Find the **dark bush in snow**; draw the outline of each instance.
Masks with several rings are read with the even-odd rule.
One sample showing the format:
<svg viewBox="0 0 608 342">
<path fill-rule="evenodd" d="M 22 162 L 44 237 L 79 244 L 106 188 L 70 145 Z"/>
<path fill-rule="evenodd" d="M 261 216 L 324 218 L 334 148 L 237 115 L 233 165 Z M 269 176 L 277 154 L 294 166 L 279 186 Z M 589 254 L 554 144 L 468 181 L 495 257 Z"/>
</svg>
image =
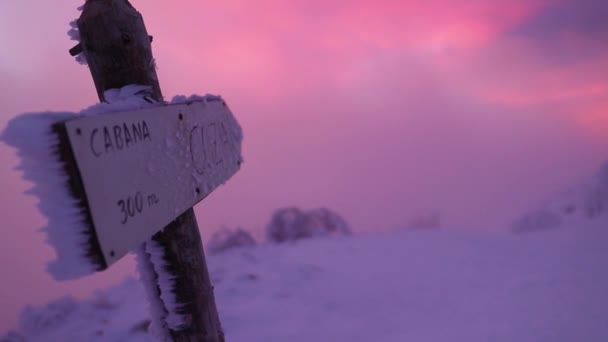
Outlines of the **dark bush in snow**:
<svg viewBox="0 0 608 342">
<path fill-rule="evenodd" d="M 318 209 L 309 210 L 306 214 L 308 218 L 308 226 L 311 231 L 316 232 L 313 234 L 317 236 L 332 235 L 347 235 L 351 234 L 351 229 L 343 218 L 336 213 L 326 208 L 316 208 Z"/>
<path fill-rule="evenodd" d="M 325 208 L 319 208 L 307 211 L 306 212 L 294 207 L 278 209 L 273 215 L 271 221 L 267 226 L 266 231 L 266 235 L 268 240 L 279 243 L 287 241 L 292 241 L 319 236 L 342 235 L 350 235 L 351 231 L 348 225 L 342 217 L 336 213 Z"/>
<path fill-rule="evenodd" d="M 20 318 L 20 329 L 24 331 L 38 331 L 52 328 L 63 324 L 63 321 L 67 319 L 77 311 L 79 303 L 73 297 L 64 297 L 53 301 L 45 307 L 39 307 L 27 306 L 22 312 Z"/>
<path fill-rule="evenodd" d="M 305 215 L 299 208 L 283 208 L 275 211 L 272 217 L 271 222 L 267 225 L 266 232 L 267 239 L 274 242 L 281 242 L 305 237 L 308 235 L 305 230 L 306 228 Z"/>
<path fill-rule="evenodd" d="M 434 212 L 430 212 L 428 213 L 420 214 L 410 219 L 405 227 L 408 229 L 433 230 L 440 229 L 441 225 L 441 218 L 439 214 Z"/>
<path fill-rule="evenodd" d="M 593 218 L 604 214 L 608 214 L 608 163 L 605 163 L 600 169 L 600 171 L 597 176 L 596 181 L 592 189 L 589 190 L 585 200 L 584 207 L 586 216 L 589 218 Z"/>
<path fill-rule="evenodd" d="M 237 248 L 248 247 L 252 247 L 256 245 L 255 239 L 251 235 L 250 233 L 240 228 L 232 230 L 231 229 L 223 228 L 212 235 L 207 247 L 208 247 L 209 252 L 214 254 L 223 252 L 230 249 Z"/>
<path fill-rule="evenodd" d="M 3 342 L 27 342 L 28 340 L 23 336 L 13 331 L 9 331 L 4 337 L 0 337 L 0 341 Z"/>
<path fill-rule="evenodd" d="M 524 216 L 513 223 L 512 230 L 515 232 L 523 232 L 541 230 L 553 228 L 560 226 L 579 226 L 587 220 L 595 220 L 608 217 L 608 161 L 602 165 L 602 166 L 594 178 L 557 195 L 545 202 L 541 208 Z"/>
<path fill-rule="evenodd" d="M 558 227 L 561 223 L 561 219 L 559 215 L 551 211 L 545 210 L 539 210 L 529 214 L 516 221 L 513 225 L 512 230 L 517 233 L 529 232 L 534 231 L 545 230 L 554 228 Z"/>
</svg>

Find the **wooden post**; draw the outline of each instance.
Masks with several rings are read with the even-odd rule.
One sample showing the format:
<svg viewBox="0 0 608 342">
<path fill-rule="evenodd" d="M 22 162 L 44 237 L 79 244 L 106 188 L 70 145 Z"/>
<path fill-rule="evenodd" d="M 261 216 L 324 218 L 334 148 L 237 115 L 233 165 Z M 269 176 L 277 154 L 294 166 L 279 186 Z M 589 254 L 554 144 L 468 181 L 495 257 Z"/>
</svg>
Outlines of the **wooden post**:
<svg viewBox="0 0 608 342">
<path fill-rule="evenodd" d="M 146 30 L 142 16 L 127 0 L 87 0 L 78 23 L 81 39 L 81 47 L 91 72 L 100 101 L 104 101 L 104 92 L 109 89 L 135 84 L 152 86 L 151 97 L 159 102 L 163 101 L 151 48 L 151 40 Z M 193 209 L 190 209 L 152 238 L 164 248 L 168 271 L 176 275 L 176 286 L 175 290 L 178 303 L 183 305 L 183 313 L 186 318 L 186 325 L 179 331 L 170 331 L 173 341 L 189 341 L 222 342 L 224 337 L 216 307 L 199 231 Z"/>
</svg>

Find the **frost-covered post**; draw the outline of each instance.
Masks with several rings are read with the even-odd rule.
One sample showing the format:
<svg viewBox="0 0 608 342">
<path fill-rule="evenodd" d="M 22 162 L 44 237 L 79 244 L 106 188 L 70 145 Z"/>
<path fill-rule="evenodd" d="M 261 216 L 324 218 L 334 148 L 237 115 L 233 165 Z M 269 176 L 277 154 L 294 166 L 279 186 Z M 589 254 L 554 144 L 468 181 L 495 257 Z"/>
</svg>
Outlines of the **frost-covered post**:
<svg viewBox="0 0 608 342">
<path fill-rule="evenodd" d="M 160 103 L 163 101 L 151 48 L 151 39 L 146 30 L 142 16 L 127 0 L 88 0 L 78 21 L 78 27 L 80 34 L 80 45 L 74 51 L 82 50 L 92 75 L 100 101 L 104 101 L 104 92 L 109 89 L 118 88 L 131 84 L 147 85 L 151 87 L 150 97 Z M 189 209 L 161 231 L 154 236 L 152 244 L 164 250 L 164 265 L 159 265 L 176 277 L 174 286 L 178 309 L 183 319 L 179 329 L 171 329 L 166 326 L 173 341 L 223 341 L 224 339 L 214 299 L 213 291 L 205 259 L 199 231 L 193 209 Z M 154 262 L 159 262 L 149 254 L 143 253 L 148 259 L 140 262 L 150 265 L 151 271 Z M 159 275 L 155 274 L 157 279 L 149 279 L 155 286 Z M 158 294 L 160 299 L 160 290 L 157 286 Z"/>
</svg>

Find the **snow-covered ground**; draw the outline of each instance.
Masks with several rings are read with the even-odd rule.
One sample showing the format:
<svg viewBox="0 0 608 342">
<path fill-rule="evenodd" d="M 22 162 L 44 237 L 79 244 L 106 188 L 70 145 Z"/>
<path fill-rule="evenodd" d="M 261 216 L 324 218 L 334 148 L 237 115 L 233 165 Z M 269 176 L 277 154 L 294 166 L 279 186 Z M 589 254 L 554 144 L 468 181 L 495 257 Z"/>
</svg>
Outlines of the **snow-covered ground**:
<svg viewBox="0 0 608 342">
<path fill-rule="evenodd" d="M 273 245 L 266 244 L 210 256 L 209 261 L 222 321 L 228 341 L 331 341 L 500 342 L 579 341 L 608 342 L 608 218 L 604 216 L 595 220 L 582 222 L 578 226 L 525 234 L 440 231 L 403 231 L 301 241 L 294 244 Z M 147 310 L 142 287 L 137 280 L 127 279 L 123 284 L 99 293 L 89 300 L 80 302 L 67 298 L 60 299 L 44 307 L 23 310 L 19 330 L 4 337 L 3 341 L 146 341 Z"/>
<path fill-rule="evenodd" d="M 602 217 L 608 215 L 608 162 L 605 162 L 600 168 L 594 176 L 549 197 L 534 209 L 524 214 L 515 221 L 512 228 L 514 232 L 525 232 L 558 228 L 564 226 L 579 226 L 587 221 L 592 221 Z"/>
</svg>

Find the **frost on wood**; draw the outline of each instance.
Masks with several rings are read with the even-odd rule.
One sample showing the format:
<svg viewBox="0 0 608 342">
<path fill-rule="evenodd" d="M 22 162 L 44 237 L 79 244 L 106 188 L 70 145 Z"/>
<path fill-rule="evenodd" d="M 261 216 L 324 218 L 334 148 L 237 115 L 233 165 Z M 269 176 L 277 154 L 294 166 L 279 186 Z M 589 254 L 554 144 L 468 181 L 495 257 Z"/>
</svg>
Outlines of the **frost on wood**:
<svg viewBox="0 0 608 342">
<path fill-rule="evenodd" d="M 347 235 L 351 235 L 351 229 L 343 218 L 335 212 L 325 208 L 320 208 L 307 211 L 303 211 L 297 208 L 283 208 L 276 211 L 266 229 L 266 236 L 270 241 L 279 243 L 320 236 Z"/>
<path fill-rule="evenodd" d="M 70 39 L 74 41 L 79 45 L 81 41 L 80 37 L 80 33 L 78 29 L 77 18 L 69 23 L 70 28 L 67 32 L 68 35 Z M 75 56 L 75 60 L 80 64 L 82 65 L 86 65 L 87 61 L 84 53 L 80 52 L 79 54 Z M 84 7 L 84 5 L 79 7 L 78 6 L 78 11 L 82 11 Z"/>
<path fill-rule="evenodd" d="M 53 246 L 57 255 L 57 259 L 48 264 L 48 272 L 57 280 L 73 279 L 95 272 L 96 268 L 88 259 L 86 253 L 86 248 L 88 240 L 87 229 L 84 223 L 85 215 L 82 209 L 71 195 L 67 185 L 68 177 L 64 175 L 62 165 L 59 160 L 57 149 L 60 140 L 52 131 L 52 125 L 57 122 L 77 117 L 74 113 L 60 112 L 45 112 L 39 113 L 24 114 L 11 120 L 2 135 L 2 140 L 9 145 L 16 148 L 20 161 L 17 169 L 21 171 L 24 179 L 33 183 L 32 187 L 25 193 L 38 197 L 37 205 L 40 211 L 47 219 L 47 225 L 42 229 L 46 234 L 48 243 Z"/>
<path fill-rule="evenodd" d="M 79 113 L 59 112 L 47 112 L 23 114 L 12 119 L 0 138 L 7 144 L 15 148 L 20 159 L 17 169 L 22 172 L 24 178 L 34 184 L 26 193 L 38 197 L 38 209 L 49 220 L 43 230 L 47 236 L 47 241 L 55 250 L 58 258 L 48 264 L 48 272 L 57 280 L 75 279 L 95 272 L 97 266 L 92 264 L 87 257 L 86 248 L 89 237 L 84 223 L 85 214 L 71 195 L 67 185 L 68 177 L 64 173 L 56 151 L 59 141 L 52 128 L 55 123 L 76 118 L 80 115 L 98 115 L 107 113 L 147 108 L 160 105 L 149 98 L 149 86 L 129 85 L 119 89 L 112 89 L 105 92 L 106 102 L 90 106 Z"/>
<path fill-rule="evenodd" d="M 222 97 L 217 95 L 210 94 L 202 95 L 198 95 L 194 94 L 189 96 L 179 95 L 174 96 L 170 102 L 172 104 L 186 104 L 197 101 L 211 102 L 214 101 L 223 101 Z M 234 132 L 236 140 L 240 143 L 243 141 L 243 133 L 242 129 L 238 123 L 235 123 L 234 127 L 237 127 L 237 130 Z M 243 161 L 243 157 L 241 155 L 241 161 Z"/>
<path fill-rule="evenodd" d="M 170 104 L 186 104 L 191 103 L 197 101 L 209 102 L 218 101 L 223 101 L 221 96 L 211 94 L 201 95 L 193 94 L 189 96 L 179 95 L 174 96 L 170 102 Z M 243 133 L 242 129 L 238 123 L 239 122 L 235 122 L 232 126 L 236 128 L 233 133 L 235 137 L 237 142 L 241 143 L 243 140 Z M 241 161 L 243 161 L 243 157 L 240 155 Z"/>
<path fill-rule="evenodd" d="M 149 327 L 149 333 L 162 341 L 170 341 L 170 337 L 168 333 L 167 324 L 165 320 L 167 314 L 167 310 L 160 296 L 160 289 L 158 286 L 158 278 L 155 271 L 155 268 L 150 259 L 150 256 L 147 251 L 145 243 L 135 251 L 137 264 L 137 269 L 140 275 L 141 282 L 144 286 L 149 308 L 148 309 L 151 320 Z"/>
<path fill-rule="evenodd" d="M 47 236 L 47 241 L 56 251 L 57 259 L 48 264 L 48 271 L 57 280 L 75 279 L 95 272 L 97 267 L 90 262 L 86 255 L 88 239 L 84 210 L 71 195 L 67 185 L 68 177 L 64 173 L 56 150 L 59 143 L 58 138 L 51 128 L 55 123 L 76 118 L 79 114 L 64 112 L 41 112 L 21 115 L 11 120 L 2 136 L 3 141 L 16 148 L 20 161 L 18 168 L 23 174 L 24 179 L 32 182 L 34 186 L 26 193 L 38 197 L 38 208 L 49 222 L 43 230 Z M 107 103 L 99 103 L 84 110 L 79 115 L 91 115 L 150 107 L 156 105 L 147 101 L 146 92 L 150 87 L 130 85 L 119 89 L 113 89 L 106 92 Z"/>
<path fill-rule="evenodd" d="M 155 107 L 161 105 L 151 98 L 151 87 L 142 85 L 128 85 L 118 89 L 110 89 L 104 92 L 105 102 L 98 103 L 87 108 L 81 111 L 82 115 L 88 116 L 142 109 Z"/>
<path fill-rule="evenodd" d="M 185 321 L 183 315 L 179 313 L 183 307 L 177 301 L 175 290 L 175 276 L 167 268 L 168 265 L 165 259 L 163 249 L 155 240 L 150 240 L 145 243 L 136 251 L 137 259 L 137 265 L 139 273 L 145 288 L 150 307 L 149 309 L 151 317 L 150 333 L 163 341 L 170 341 L 171 339 L 168 333 L 169 329 L 178 330 L 183 326 Z"/>
<path fill-rule="evenodd" d="M 179 330 L 184 324 L 184 317 L 179 312 L 183 308 L 177 301 L 175 291 L 175 280 L 176 276 L 167 269 L 168 264 L 165 259 L 164 249 L 155 240 L 149 240 L 145 245 L 146 253 L 149 255 L 157 277 L 157 284 L 160 291 L 160 297 L 167 312 L 164 320 L 169 328 L 175 330 Z"/>
<path fill-rule="evenodd" d="M 213 234 L 208 244 L 208 251 L 213 254 L 221 253 L 228 250 L 237 248 L 252 247 L 256 245 L 255 239 L 251 235 L 250 233 L 241 228 L 231 229 L 223 228 Z"/>
<path fill-rule="evenodd" d="M 181 95 L 177 95 L 173 97 L 170 103 L 173 104 L 185 104 L 190 103 L 196 101 L 220 101 L 222 100 L 221 96 L 209 94 L 204 95 L 204 96 L 194 94 L 189 96 Z"/>
</svg>

